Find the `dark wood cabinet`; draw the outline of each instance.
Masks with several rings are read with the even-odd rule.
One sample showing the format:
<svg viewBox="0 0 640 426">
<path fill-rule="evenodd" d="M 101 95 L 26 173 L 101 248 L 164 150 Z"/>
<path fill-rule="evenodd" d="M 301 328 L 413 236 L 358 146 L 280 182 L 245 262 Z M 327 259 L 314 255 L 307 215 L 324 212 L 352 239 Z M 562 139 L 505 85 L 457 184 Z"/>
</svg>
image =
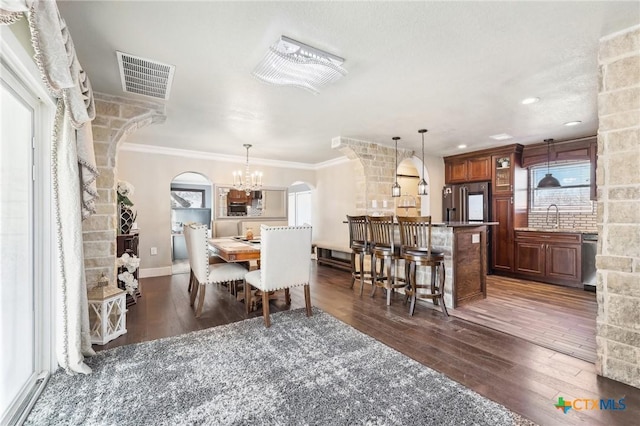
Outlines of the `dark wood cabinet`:
<svg viewBox="0 0 640 426">
<path fill-rule="evenodd" d="M 513 243 L 513 198 L 510 196 L 494 196 L 492 204 L 492 221 L 498 222 L 498 225 L 492 227 L 492 241 L 491 248 L 492 252 L 491 259 L 491 266 L 494 272 L 501 271 L 509 272 L 513 270 L 513 254 L 514 250 Z"/>
<path fill-rule="evenodd" d="M 445 158 L 445 183 L 462 183 L 483 181 L 487 181 L 491 180 L 491 156 L 484 155 L 476 157 L 449 157 Z"/>
<path fill-rule="evenodd" d="M 492 194 L 497 195 L 501 194 L 510 195 L 513 193 L 514 177 L 513 171 L 514 167 L 514 154 L 498 154 L 492 156 Z"/>
<path fill-rule="evenodd" d="M 530 278 L 544 282 L 572 286 L 581 286 L 581 234 L 573 233 L 549 232 L 515 231 L 515 272 L 525 278 Z"/>
</svg>

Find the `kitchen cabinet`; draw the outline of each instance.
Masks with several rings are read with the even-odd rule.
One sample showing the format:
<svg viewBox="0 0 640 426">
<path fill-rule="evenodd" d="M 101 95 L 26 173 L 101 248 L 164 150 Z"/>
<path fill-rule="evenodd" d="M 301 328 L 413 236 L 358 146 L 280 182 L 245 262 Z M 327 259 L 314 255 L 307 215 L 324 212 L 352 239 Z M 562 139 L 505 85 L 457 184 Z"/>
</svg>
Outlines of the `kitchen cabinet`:
<svg viewBox="0 0 640 426">
<path fill-rule="evenodd" d="M 494 272 L 502 271 L 509 272 L 513 270 L 513 254 L 514 250 L 513 239 L 513 217 L 514 213 L 512 196 L 494 196 L 492 203 L 492 222 L 498 222 L 498 225 L 492 227 L 492 240 L 491 267 Z"/>
<path fill-rule="evenodd" d="M 245 191 L 235 190 L 231 189 L 228 194 L 227 199 L 228 203 L 245 203 L 250 204 L 252 199 L 251 194 L 251 193 L 247 194 Z"/>
<path fill-rule="evenodd" d="M 492 190 L 493 194 L 507 194 L 509 195 L 513 193 L 514 176 L 513 172 L 514 164 L 514 154 L 500 154 L 492 156 L 492 163 L 493 167 L 492 174 Z"/>
<path fill-rule="evenodd" d="M 525 278 L 530 278 L 544 282 L 577 287 L 581 285 L 581 234 L 577 233 L 551 232 L 525 231 L 515 231 L 515 273 L 521 275 Z"/>
<path fill-rule="evenodd" d="M 460 158 L 459 156 L 445 158 L 445 183 L 461 183 L 483 181 L 487 181 L 491 180 L 491 156 L 485 155 L 486 156 Z"/>
</svg>

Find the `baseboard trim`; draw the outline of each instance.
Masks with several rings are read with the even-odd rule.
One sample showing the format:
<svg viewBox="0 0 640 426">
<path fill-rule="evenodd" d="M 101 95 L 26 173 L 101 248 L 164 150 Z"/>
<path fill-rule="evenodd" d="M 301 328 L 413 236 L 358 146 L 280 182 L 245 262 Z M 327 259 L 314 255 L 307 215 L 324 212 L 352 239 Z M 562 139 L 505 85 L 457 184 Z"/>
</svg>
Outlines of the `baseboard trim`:
<svg viewBox="0 0 640 426">
<path fill-rule="evenodd" d="M 172 275 L 172 266 L 167 266 L 169 267 L 151 268 L 139 269 L 139 277 L 142 278 L 162 276 Z"/>
</svg>

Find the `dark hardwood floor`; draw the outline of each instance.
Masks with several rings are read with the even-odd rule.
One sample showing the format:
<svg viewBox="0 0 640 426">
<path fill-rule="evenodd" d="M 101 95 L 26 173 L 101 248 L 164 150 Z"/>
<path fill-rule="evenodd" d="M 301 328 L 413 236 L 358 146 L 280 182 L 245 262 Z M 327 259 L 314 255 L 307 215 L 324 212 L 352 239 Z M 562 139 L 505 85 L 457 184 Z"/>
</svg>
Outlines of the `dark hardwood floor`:
<svg viewBox="0 0 640 426">
<path fill-rule="evenodd" d="M 524 339 L 545 347 L 592 363 L 596 363 L 596 325 L 597 305 L 595 293 L 576 288 L 548 284 L 490 275 L 487 279 L 487 298 L 450 311 L 453 315 Z"/>
<path fill-rule="evenodd" d="M 587 424 L 592 425 L 636 425 L 640 414 L 640 390 L 596 375 L 594 364 L 541 346 L 517 337 L 453 316 L 444 319 L 440 310 L 419 304 L 413 317 L 408 315 L 400 297 L 396 296 L 391 306 L 386 306 L 382 291 L 372 298 L 366 294 L 360 298 L 357 291 L 349 288 L 349 273 L 328 267 L 314 265 L 312 275 L 312 304 L 348 324 L 412 358 L 541 425 Z M 222 287 L 208 286 L 203 315 L 195 319 L 186 291 L 188 274 L 171 276 L 142 279 L 143 295 L 127 314 L 128 333 L 97 350 L 175 335 L 246 319 L 244 305 L 238 302 Z M 568 401 L 576 399 L 625 399 L 626 409 L 618 411 L 600 410 L 571 410 L 566 414 L 554 407 L 559 396 Z M 292 290 L 292 304 L 287 308 L 282 297 L 272 303 L 272 312 L 304 307 L 302 288 Z M 539 320 L 539 329 L 549 327 L 553 312 L 547 311 Z M 499 279 L 499 286 L 510 286 L 509 281 Z M 248 315 L 253 317 L 262 315 L 259 311 Z"/>
</svg>

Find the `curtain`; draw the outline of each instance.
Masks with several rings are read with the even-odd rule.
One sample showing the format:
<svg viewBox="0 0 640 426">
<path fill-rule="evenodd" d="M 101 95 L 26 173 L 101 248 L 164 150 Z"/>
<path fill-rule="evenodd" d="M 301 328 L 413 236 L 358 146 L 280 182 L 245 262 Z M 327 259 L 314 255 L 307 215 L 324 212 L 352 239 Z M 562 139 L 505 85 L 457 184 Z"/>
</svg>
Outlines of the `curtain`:
<svg viewBox="0 0 640 426">
<path fill-rule="evenodd" d="M 0 23 L 9 24 L 19 19 L 19 15 L 27 13 L 35 56 L 43 80 L 51 95 L 58 99 L 52 143 L 53 160 L 52 173 L 54 185 L 53 191 L 58 251 L 58 276 L 56 282 L 56 350 L 58 362 L 69 373 L 90 373 L 91 369 L 84 362 L 84 356 L 93 355 L 89 334 L 88 305 L 83 260 L 82 220 L 95 213 L 96 183 L 98 172 L 95 161 L 91 123 L 95 116 L 93 95 L 88 77 L 79 64 L 68 28 L 60 15 L 55 1 L 41 0 L 0 0 Z"/>
</svg>

